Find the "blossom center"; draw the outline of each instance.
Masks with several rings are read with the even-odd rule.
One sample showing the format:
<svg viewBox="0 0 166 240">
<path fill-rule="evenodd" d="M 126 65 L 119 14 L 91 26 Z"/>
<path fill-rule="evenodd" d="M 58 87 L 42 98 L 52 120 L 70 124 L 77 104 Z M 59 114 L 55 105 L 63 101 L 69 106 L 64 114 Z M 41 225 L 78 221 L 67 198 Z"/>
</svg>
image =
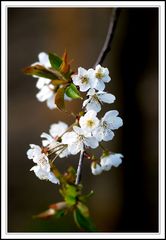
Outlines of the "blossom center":
<svg viewBox="0 0 166 240">
<path fill-rule="evenodd" d="M 101 71 L 98 71 L 95 76 L 97 77 L 95 78 L 101 79 L 105 76 L 104 75 Z"/>
<path fill-rule="evenodd" d="M 86 123 L 87 127 L 91 127 L 90 128 L 94 126 L 94 124 L 95 124 L 93 120 L 89 119 L 89 121 L 88 119 Z"/>
<path fill-rule="evenodd" d="M 47 160 L 43 158 L 42 158 L 40 160 L 39 158 L 38 166 L 39 164 L 42 168 L 43 167 L 47 164 Z"/>
<path fill-rule="evenodd" d="M 81 78 L 81 81 L 82 84 L 87 84 L 88 82 L 88 77 L 86 76 L 81 76 L 80 80 Z"/>
</svg>

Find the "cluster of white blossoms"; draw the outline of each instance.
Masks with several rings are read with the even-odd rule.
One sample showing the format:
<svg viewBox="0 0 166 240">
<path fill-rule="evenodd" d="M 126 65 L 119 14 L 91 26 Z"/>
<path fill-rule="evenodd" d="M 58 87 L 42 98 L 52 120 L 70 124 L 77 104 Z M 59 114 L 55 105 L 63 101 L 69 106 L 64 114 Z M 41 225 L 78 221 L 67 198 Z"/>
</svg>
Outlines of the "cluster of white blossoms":
<svg viewBox="0 0 166 240">
<path fill-rule="evenodd" d="M 99 146 L 101 146 L 101 141 L 109 141 L 113 139 L 114 135 L 114 130 L 116 130 L 123 125 L 123 120 L 117 115 L 119 114 L 117 110 L 111 110 L 105 113 L 103 117 L 99 119 L 97 115 L 100 112 L 102 103 L 107 103 L 112 104 L 115 100 L 115 96 L 104 91 L 106 83 L 110 82 L 111 78 L 110 78 L 108 69 L 101 66 L 97 65 L 95 69 L 86 70 L 80 66 L 78 69 L 78 73 L 71 76 L 73 83 L 77 86 L 81 92 L 87 92 L 87 98 L 83 102 L 82 108 L 85 110 L 82 116 L 77 117 L 77 121 L 70 127 L 65 123 L 61 122 L 53 124 L 50 127 L 49 134 L 44 132 L 41 134 L 42 142 L 42 147 L 33 144 L 29 144 L 31 148 L 27 151 L 28 158 L 33 160 L 37 165 L 32 168 L 38 178 L 48 180 L 54 183 L 59 183 L 59 181 L 51 170 L 51 163 L 58 157 L 62 158 L 71 154 L 74 155 L 80 152 L 86 151 L 90 148 L 95 149 Z M 116 167 L 121 164 L 123 155 L 118 153 L 113 153 L 106 150 L 103 153 L 99 161 L 92 158 L 91 168 L 92 174 L 97 175 L 104 171 L 110 170 L 112 166 Z M 51 80 L 43 78 L 39 78 L 36 85 L 38 89 L 40 89 L 39 93 L 36 95 L 39 101 L 47 101 L 48 108 L 55 108 L 56 106 L 53 100 L 55 96 L 54 87 L 51 83 L 50 85 Z M 49 62 L 48 55 L 44 53 L 39 53 L 39 63 L 34 64 L 42 64 L 46 67 L 51 67 Z"/>
<path fill-rule="evenodd" d="M 39 91 L 36 95 L 38 101 L 42 102 L 46 101 L 47 106 L 49 109 L 53 109 L 57 108 L 56 103 L 55 105 L 55 100 L 56 90 L 54 85 L 52 84 L 50 79 L 46 78 L 40 77 L 33 75 L 33 77 L 38 78 L 38 80 L 36 84 L 36 86 L 39 90 Z M 39 65 L 43 66 L 48 69 L 52 68 L 49 60 L 48 54 L 44 52 L 41 52 L 38 56 L 39 62 L 36 62 L 31 65 L 32 66 Z M 65 93 L 64 98 L 65 96 L 65 100 L 71 100 Z"/>
<path fill-rule="evenodd" d="M 44 180 L 48 180 L 52 182 L 52 183 L 59 184 L 59 180 L 55 177 L 54 173 L 51 171 L 51 167 L 50 163 L 54 161 L 57 156 L 62 157 L 66 157 L 69 153 L 67 147 L 62 144 L 58 140 L 63 133 L 67 130 L 68 126 L 68 125 L 60 121 L 59 123 L 52 124 L 50 127 L 49 134 L 48 134 L 44 132 L 41 134 L 41 138 L 43 138 L 42 143 L 42 148 L 39 146 L 34 144 L 30 144 L 30 148 L 27 152 L 27 155 L 28 159 L 32 159 L 35 164 L 36 162 L 36 165 L 31 168 L 30 171 L 34 171 L 34 172 L 39 179 Z"/>
</svg>

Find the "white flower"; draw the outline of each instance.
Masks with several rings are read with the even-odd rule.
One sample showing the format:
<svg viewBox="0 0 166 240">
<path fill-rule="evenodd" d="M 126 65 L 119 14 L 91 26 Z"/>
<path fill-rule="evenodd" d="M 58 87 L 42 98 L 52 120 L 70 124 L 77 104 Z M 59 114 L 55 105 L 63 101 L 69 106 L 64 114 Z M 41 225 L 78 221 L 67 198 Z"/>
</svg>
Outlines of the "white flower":
<svg viewBox="0 0 166 240">
<path fill-rule="evenodd" d="M 92 162 L 91 166 L 91 170 L 93 175 L 98 175 L 102 173 L 103 169 L 102 168 L 98 163 Z"/>
<path fill-rule="evenodd" d="M 95 89 L 90 89 L 87 94 L 90 97 L 83 102 L 83 107 L 86 107 L 86 111 L 93 110 L 97 112 L 99 112 L 101 109 L 101 104 L 102 102 L 109 103 L 113 103 L 115 100 L 115 96 L 109 93 L 108 93 L 101 91 L 96 92 Z"/>
<path fill-rule="evenodd" d="M 111 79 L 109 75 L 109 72 L 108 68 L 101 67 L 101 65 L 97 65 L 95 69 L 93 74 L 94 76 L 95 82 L 95 86 L 94 88 L 100 91 L 103 91 L 105 87 L 105 82 L 108 83 Z"/>
<path fill-rule="evenodd" d="M 61 121 L 57 122 L 59 123 L 55 123 L 50 126 L 50 130 L 49 131 L 52 137 L 54 137 L 54 138 L 58 136 L 59 137 L 63 134 L 65 134 L 63 133 L 67 130 L 68 126 L 67 124 Z"/>
<path fill-rule="evenodd" d="M 36 85 L 36 87 L 39 89 L 41 89 L 45 86 L 43 85 L 47 85 L 52 81 L 50 79 L 46 78 L 44 78 L 40 77 L 37 82 Z"/>
<path fill-rule="evenodd" d="M 59 181 L 52 172 L 49 172 L 45 171 L 41 168 L 39 167 L 41 166 L 36 165 L 34 166 L 30 169 L 30 171 L 34 171 L 35 175 L 41 180 L 48 180 L 53 183 L 55 184 L 59 184 Z"/>
<path fill-rule="evenodd" d="M 34 159 L 36 163 L 38 160 L 38 158 L 39 160 L 42 153 L 42 151 L 40 147 L 40 146 L 34 144 L 30 144 L 30 148 L 31 147 L 27 152 L 27 155 L 28 159 Z"/>
<path fill-rule="evenodd" d="M 84 145 L 89 147 L 94 148 L 98 147 L 98 142 L 96 138 L 95 137 L 91 137 L 91 134 L 83 131 L 80 127 L 74 126 L 73 129 L 74 131 L 69 132 L 65 133 L 62 137 L 62 143 L 66 144 L 68 145 L 68 149 L 70 153 L 74 155 L 83 150 L 84 149 Z"/>
<path fill-rule="evenodd" d="M 57 108 L 57 105 L 55 103 L 55 97 L 56 93 L 54 93 L 51 97 L 47 99 L 46 103 L 48 108 L 52 110 L 53 109 Z"/>
<path fill-rule="evenodd" d="M 51 136 L 48 134 L 44 132 L 43 132 L 40 137 L 42 138 L 46 138 L 43 140 L 42 139 L 42 144 L 45 148 L 46 147 L 57 155 L 61 158 L 68 156 L 70 154 L 68 150 L 67 146 L 57 141 Z"/>
<path fill-rule="evenodd" d="M 56 141 L 56 138 L 59 137 L 67 130 L 68 126 L 66 123 L 60 121 L 57 123 L 55 123 L 51 125 L 49 131 L 50 135 L 44 132 L 41 134 L 41 138 L 45 138 L 46 139 L 42 140 L 42 144 L 43 146 L 47 146 L 49 149 L 50 150 L 56 149 L 56 154 L 57 154 L 62 158 L 68 156 L 69 154 L 67 147 L 68 146 L 64 146 L 64 144 L 59 143 L 61 142 Z"/>
<path fill-rule="evenodd" d="M 54 91 L 54 86 L 51 84 L 47 85 L 43 85 L 43 86 L 40 90 L 36 95 L 37 99 L 41 102 L 42 102 L 46 101 L 47 105 L 50 109 L 55 109 L 57 107 L 55 103 L 55 95 L 56 93 Z"/>
<path fill-rule="evenodd" d="M 49 163 L 48 158 L 45 153 L 43 153 L 41 148 L 37 145 L 33 144 L 30 144 L 30 148 L 31 147 L 27 152 L 27 156 L 28 158 L 33 160 L 33 162 L 38 164 L 38 166 L 39 164 L 41 168 L 46 170 L 47 171 L 51 170 L 50 169 L 50 167 Z"/>
<path fill-rule="evenodd" d="M 122 163 L 122 161 L 123 155 L 118 153 L 114 154 L 109 154 L 105 156 L 102 156 L 101 159 L 100 163 L 102 167 L 103 170 L 108 171 L 110 170 L 112 166 L 117 167 Z"/>
<path fill-rule="evenodd" d="M 99 123 L 99 119 L 96 117 L 97 113 L 93 110 L 91 110 L 87 112 L 84 116 L 80 117 L 79 123 L 82 129 L 87 132 L 91 132 L 97 127 Z"/>
<path fill-rule="evenodd" d="M 84 92 L 88 90 L 88 89 L 92 87 L 93 82 L 92 75 L 92 69 L 87 70 L 81 67 L 79 67 L 78 70 L 78 74 L 75 74 L 71 76 L 72 79 L 74 84 L 78 86 L 79 86 L 80 90 L 80 91 Z"/>
<path fill-rule="evenodd" d="M 40 135 L 41 138 L 45 138 L 46 139 L 42 140 L 42 145 L 45 147 L 52 143 L 54 140 L 54 138 L 48 134 L 44 132 Z"/>
<path fill-rule="evenodd" d="M 36 96 L 39 101 L 43 102 L 51 97 L 52 97 L 53 93 L 54 95 L 54 90 L 53 92 L 54 88 L 53 85 L 49 84 L 51 85 L 44 85 L 36 95 Z"/>
<path fill-rule="evenodd" d="M 38 56 L 39 62 L 36 62 L 31 65 L 33 66 L 38 64 L 43 66 L 47 68 L 51 68 L 51 65 L 49 59 L 48 54 L 44 52 L 42 52 L 38 54 Z"/>
<path fill-rule="evenodd" d="M 30 144 L 30 148 L 31 147 L 27 152 L 27 156 L 28 158 L 34 160 L 32 161 L 38 165 L 33 166 L 30 170 L 30 171 L 34 171 L 36 176 L 40 179 L 43 180 L 48 180 L 52 182 L 53 183 L 59 183 L 59 181 L 50 170 L 50 167 L 49 160 L 45 153 L 43 153 L 41 148 L 37 145 L 33 144 Z"/>
<path fill-rule="evenodd" d="M 114 110 L 110 110 L 112 111 L 108 111 L 101 120 L 98 127 L 93 131 L 93 136 L 95 136 L 96 137 L 98 141 L 103 141 L 101 140 L 107 141 L 112 140 L 114 136 L 113 130 L 117 129 L 123 125 L 123 122 L 121 118 L 116 116 L 119 114 L 118 111 Z"/>
<path fill-rule="evenodd" d="M 33 162 L 37 164 L 39 166 L 40 166 L 41 169 L 47 172 L 51 171 L 50 170 L 50 167 L 48 158 L 45 153 L 43 153 L 41 148 L 37 145 L 33 144 L 30 144 L 30 148 L 31 147 L 27 152 L 27 156 L 28 158 L 33 160 Z"/>
</svg>

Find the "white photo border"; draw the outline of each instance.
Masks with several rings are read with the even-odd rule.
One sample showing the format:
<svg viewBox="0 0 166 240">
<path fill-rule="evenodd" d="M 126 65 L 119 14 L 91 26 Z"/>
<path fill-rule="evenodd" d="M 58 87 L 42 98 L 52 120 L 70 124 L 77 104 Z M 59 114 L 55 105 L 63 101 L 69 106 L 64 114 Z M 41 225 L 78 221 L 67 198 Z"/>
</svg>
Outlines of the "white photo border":
<svg viewBox="0 0 166 240">
<path fill-rule="evenodd" d="M 2 1 L 1 4 L 1 52 L 2 50 L 1 59 L 1 65 L 2 69 L 1 78 L 1 150 L 2 148 L 1 157 L 1 227 L 2 231 L 1 236 L 2 239 L 78 239 L 165 239 L 165 2 L 163 1 L 87 1 L 76 1 L 78 2 L 70 1 L 19 1 Z M 8 96 L 7 85 L 8 81 L 7 66 L 8 59 L 7 38 L 8 40 L 7 32 L 8 30 L 7 13 L 8 8 L 28 8 L 45 8 L 43 7 L 51 8 L 64 8 L 82 7 L 87 8 L 91 7 L 96 8 L 119 7 L 128 8 L 132 7 L 157 8 L 159 9 L 159 31 L 158 35 L 159 43 L 159 88 L 158 92 L 159 114 L 159 155 L 158 154 L 159 162 L 159 232 L 157 233 L 109 233 L 105 232 L 89 233 L 32 233 L 28 232 L 22 233 L 9 233 L 7 230 L 8 221 L 7 206 L 8 199 L 7 192 L 8 181 L 7 180 L 7 165 L 8 157 L 7 148 L 8 116 Z"/>
</svg>

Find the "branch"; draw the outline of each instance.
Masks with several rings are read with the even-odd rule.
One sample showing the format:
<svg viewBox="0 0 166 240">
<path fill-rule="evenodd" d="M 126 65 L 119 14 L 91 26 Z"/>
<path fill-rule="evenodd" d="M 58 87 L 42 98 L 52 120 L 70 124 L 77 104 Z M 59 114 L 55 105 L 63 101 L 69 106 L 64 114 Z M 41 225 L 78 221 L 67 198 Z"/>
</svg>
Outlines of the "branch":
<svg viewBox="0 0 166 240">
<path fill-rule="evenodd" d="M 113 8 L 112 12 L 109 26 L 105 42 L 103 46 L 96 62 L 94 66 L 94 67 L 99 64 L 102 64 L 105 59 L 105 58 L 111 49 L 111 46 L 114 34 L 116 27 L 117 21 L 120 13 L 120 9 L 118 8 Z"/>
<path fill-rule="evenodd" d="M 84 150 L 81 150 L 79 161 L 76 175 L 76 179 L 75 184 L 78 185 L 80 181 L 81 175 L 81 170 L 84 153 Z"/>
</svg>

